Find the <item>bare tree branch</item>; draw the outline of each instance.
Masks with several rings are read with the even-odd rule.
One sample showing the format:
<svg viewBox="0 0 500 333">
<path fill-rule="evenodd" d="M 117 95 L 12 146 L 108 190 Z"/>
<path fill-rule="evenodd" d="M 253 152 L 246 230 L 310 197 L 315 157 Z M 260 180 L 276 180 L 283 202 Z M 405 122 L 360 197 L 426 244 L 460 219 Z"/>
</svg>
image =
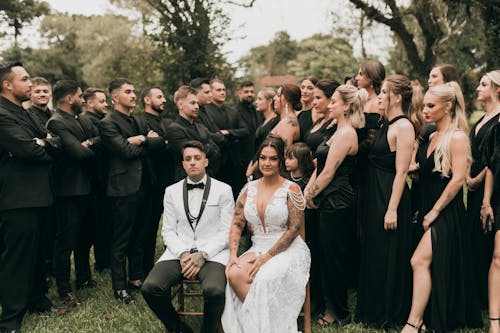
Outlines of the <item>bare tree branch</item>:
<svg viewBox="0 0 500 333">
<path fill-rule="evenodd" d="M 247 8 L 251 8 L 254 4 L 256 0 L 250 0 L 250 2 L 249 3 L 245 3 L 237 2 L 229 0 L 226 0 L 226 3 L 233 5 L 234 5 Z"/>
</svg>

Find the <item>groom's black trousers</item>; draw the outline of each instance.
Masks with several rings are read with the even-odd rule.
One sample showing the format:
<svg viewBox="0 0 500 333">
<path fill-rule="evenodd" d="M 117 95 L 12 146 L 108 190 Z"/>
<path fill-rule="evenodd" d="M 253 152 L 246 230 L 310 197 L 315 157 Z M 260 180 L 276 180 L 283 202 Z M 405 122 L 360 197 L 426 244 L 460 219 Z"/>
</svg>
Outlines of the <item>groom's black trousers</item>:
<svg viewBox="0 0 500 333">
<path fill-rule="evenodd" d="M 181 326 L 181 321 L 171 302 L 170 289 L 182 280 L 181 268 L 179 260 L 169 260 L 156 263 L 144 282 L 141 290 L 144 298 L 152 310 L 169 331 L 177 331 Z M 202 292 L 204 299 L 204 315 L 201 333 L 217 333 L 218 326 L 220 322 L 220 318 L 224 309 L 226 280 L 225 273 L 225 266 L 216 262 L 207 261 L 201 269 L 197 277 L 200 280 Z"/>
</svg>

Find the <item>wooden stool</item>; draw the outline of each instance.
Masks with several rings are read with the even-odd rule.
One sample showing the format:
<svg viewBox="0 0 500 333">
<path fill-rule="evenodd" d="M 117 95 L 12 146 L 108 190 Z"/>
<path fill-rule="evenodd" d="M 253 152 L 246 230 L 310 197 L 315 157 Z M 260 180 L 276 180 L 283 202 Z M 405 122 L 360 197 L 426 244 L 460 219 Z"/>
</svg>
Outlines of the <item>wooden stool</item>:
<svg viewBox="0 0 500 333">
<path fill-rule="evenodd" d="M 200 285 L 200 280 L 182 280 L 178 285 L 178 286 L 173 289 L 172 295 L 172 299 L 177 296 L 177 306 L 176 310 L 179 316 L 203 316 L 204 314 L 203 312 L 191 311 L 186 311 L 185 306 L 185 297 L 202 297 L 202 293 L 199 291 L 185 291 L 183 287 L 191 286 Z"/>
</svg>

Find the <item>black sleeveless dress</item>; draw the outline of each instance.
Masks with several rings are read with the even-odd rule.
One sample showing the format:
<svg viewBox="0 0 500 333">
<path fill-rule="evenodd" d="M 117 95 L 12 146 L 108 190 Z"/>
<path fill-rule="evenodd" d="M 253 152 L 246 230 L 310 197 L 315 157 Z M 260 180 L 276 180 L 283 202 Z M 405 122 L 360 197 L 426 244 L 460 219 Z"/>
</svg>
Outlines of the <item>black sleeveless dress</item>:
<svg viewBox="0 0 500 333">
<path fill-rule="evenodd" d="M 397 120 L 406 117 L 402 115 L 394 118 L 391 122 L 384 121 L 382 127 L 376 134 L 368 156 L 369 161 L 366 180 L 366 191 L 363 198 L 364 214 L 361 243 L 361 259 L 358 290 L 358 300 L 356 310 L 356 320 L 373 326 L 384 327 L 395 324 L 400 325 L 406 322 L 410 310 L 412 290 L 412 272 L 410 264 L 410 260 L 414 250 L 414 235 L 415 225 L 411 223 L 411 208 L 409 187 L 405 185 L 397 211 L 397 230 L 384 231 L 384 218 L 388 207 L 395 175 L 395 164 L 396 152 L 391 152 L 387 139 L 388 127 Z"/>
<path fill-rule="evenodd" d="M 350 178 L 356 162 L 356 156 L 347 156 L 338 168 L 333 179 L 318 196 L 319 202 L 319 240 L 321 256 L 325 265 L 322 266 L 323 287 L 326 304 L 329 304 L 336 320 L 345 322 L 350 320 L 350 313 L 347 304 L 347 293 L 353 273 L 352 268 L 356 231 L 356 193 L 350 182 Z M 330 147 L 324 142 L 317 147 L 317 176 L 324 169 Z"/>
<path fill-rule="evenodd" d="M 488 167 L 492 172 L 494 176 L 494 189 L 493 194 L 491 200 L 491 205 L 493 209 L 495 215 L 494 215 L 493 234 L 500 229 L 500 123 L 497 123 L 493 128 L 484 152 L 483 160 Z"/>
<path fill-rule="evenodd" d="M 280 120 L 280 116 L 278 116 L 273 117 L 273 118 L 257 127 L 255 134 L 255 147 L 256 151 L 257 151 L 262 143 L 267 137 L 274 127 L 278 124 Z M 256 158 L 253 159 L 256 160 Z"/>
<path fill-rule="evenodd" d="M 302 138 L 304 143 L 310 148 L 314 159 L 316 156 L 316 151 L 318 146 L 322 143 L 328 140 L 333 134 L 338 126 L 335 125 L 330 128 L 328 128 L 332 120 L 325 122 L 320 128 L 313 132 L 311 131 L 316 125 L 322 121 L 322 119 L 318 119 L 304 135 Z"/>
<path fill-rule="evenodd" d="M 308 109 L 310 110 L 305 110 L 300 112 L 297 118 L 299 124 L 300 132 L 300 137 L 299 141 L 304 141 L 304 136 L 307 132 L 312 126 L 313 125 L 312 114 L 312 109 Z"/>
<path fill-rule="evenodd" d="M 442 210 L 437 218 L 430 226 L 432 243 L 432 258 L 431 271 L 432 289 L 424 321 L 428 327 L 438 332 L 446 332 L 463 326 L 480 327 L 482 323 L 479 307 L 471 280 L 470 267 L 464 247 L 464 237 L 465 209 L 463 199 L 463 193 L 461 189 L 448 205 Z M 429 141 L 419 147 L 417 159 L 420 165 L 419 176 L 419 183 L 421 196 L 420 200 L 421 206 L 418 219 L 421 223 L 424 217 L 433 207 L 452 177 L 442 177 L 441 173 L 433 170 L 435 166 L 434 157 L 434 150 L 427 159 Z"/>
<path fill-rule="evenodd" d="M 475 278 L 474 282 L 481 307 L 485 309 L 488 307 L 488 275 L 493 253 L 494 241 L 492 233 L 484 234 L 480 217 L 480 212 L 484 190 L 484 182 L 474 191 L 468 191 L 467 198 L 467 210 L 466 235 L 470 235 L 470 251 L 466 251 L 474 257 L 472 271 Z M 471 128 L 469 137 L 471 145 L 472 161 L 470 173 L 472 178 L 476 176 L 486 167 L 483 157 L 486 144 L 489 140 L 492 128 L 498 123 L 499 115 L 496 115 L 485 123 L 479 130 L 476 136 L 476 128 L 483 118 L 482 118 Z"/>
</svg>

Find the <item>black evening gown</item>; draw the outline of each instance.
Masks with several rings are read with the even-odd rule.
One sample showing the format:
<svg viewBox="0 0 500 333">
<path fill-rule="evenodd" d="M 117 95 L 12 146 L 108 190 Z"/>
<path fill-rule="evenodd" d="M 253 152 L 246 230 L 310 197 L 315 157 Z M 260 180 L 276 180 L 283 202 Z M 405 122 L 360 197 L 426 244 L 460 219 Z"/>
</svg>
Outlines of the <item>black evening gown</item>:
<svg viewBox="0 0 500 333">
<path fill-rule="evenodd" d="M 491 200 L 491 205 L 493 209 L 495 215 L 494 215 L 493 234 L 500 229 L 500 162 L 500 123 L 497 123 L 492 129 L 492 131 L 485 149 L 483 159 L 485 163 L 492 172 L 494 176 L 494 189 L 493 194 Z"/>
<path fill-rule="evenodd" d="M 475 279 L 474 281 L 481 307 L 485 309 L 488 307 L 488 274 L 493 254 L 494 240 L 491 233 L 485 235 L 482 228 L 482 224 L 480 218 L 480 212 L 484 190 L 484 182 L 474 191 L 468 191 L 467 198 L 467 210 L 466 235 L 470 235 L 470 250 L 466 251 L 474 257 L 472 270 Z M 484 149 L 491 133 L 492 128 L 498 123 L 499 116 L 497 115 L 486 122 L 479 130 L 476 136 L 476 128 L 481 119 L 471 128 L 470 133 L 471 151 L 473 159 L 470 172 L 472 178 L 478 175 L 486 166 L 483 159 Z"/>
<path fill-rule="evenodd" d="M 356 228 L 356 192 L 349 179 L 356 163 L 356 156 L 347 156 L 338 168 L 333 179 L 318 196 L 319 208 L 319 239 L 321 259 L 324 264 L 321 268 L 321 272 L 325 301 L 330 306 L 336 320 L 343 322 L 350 321 L 350 314 L 347 302 L 347 295 L 349 284 L 352 279 L 352 264 L 354 252 Z M 317 147 L 317 174 L 319 175 L 325 166 L 330 147 L 324 142 Z"/>
<path fill-rule="evenodd" d="M 437 218 L 431 225 L 432 258 L 431 271 L 432 289 L 424 321 L 428 327 L 436 332 L 447 332 L 467 325 L 473 327 L 480 327 L 482 323 L 479 307 L 472 283 L 472 274 L 470 274 L 470 265 L 465 251 L 464 240 L 465 209 L 463 199 L 463 193 L 461 189 L 448 205 L 442 210 Z M 434 170 L 434 151 L 427 157 L 429 142 L 420 145 L 416 160 L 420 163 L 419 182 L 421 197 L 421 207 L 418 218 L 421 223 L 426 214 L 431 210 L 449 182 L 451 177 L 442 177 L 441 173 Z"/>
<path fill-rule="evenodd" d="M 267 137 L 274 127 L 278 124 L 280 120 L 280 116 L 275 116 L 268 121 L 264 123 L 263 123 L 256 129 L 255 136 L 255 147 L 256 151 L 257 151 L 262 143 Z"/>
<path fill-rule="evenodd" d="M 312 114 L 312 109 L 308 110 L 305 110 L 300 112 L 297 118 L 299 124 L 300 132 L 300 137 L 299 141 L 303 141 L 304 136 L 307 132 L 312 126 L 313 125 Z"/>
<path fill-rule="evenodd" d="M 369 161 L 366 177 L 366 186 L 363 200 L 364 214 L 361 243 L 361 259 L 358 289 L 358 300 L 356 310 L 356 320 L 377 327 L 387 327 L 395 324 L 400 325 L 405 323 L 411 307 L 412 283 L 412 273 L 410 260 L 414 250 L 413 240 L 416 225 L 411 223 L 411 209 L 409 188 L 406 184 L 401 197 L 397 211 L 397 230 L 384 231 L 384 219 L 390 199 L 395 173 L 395 164 L 396 152 L 391 152 L 387 139 L 387 133 L 389 125 L 397 120 L 407 116 L 397 116 L 390 122 L 384 121 L 382 127 L 376 134 L 368 156 Z"/>
<path fill-rule="evenodd" d="M 316 156 L 316 150 L 319 145 L 323 142 L 327 140 L 332 136 L 336 129 L 338 125 L 333 125 L 332 127 L 328 128 L 332 120 L 326 121 L 320 128 L 313 132 L 311 131 L 316 125 L 322 121 L 322 119 L 318 119 L 315 124 L 312 125 L 306 133 L 302 136 L 302 140 L 311 150 L 314 159 Z"/>
</svg>

